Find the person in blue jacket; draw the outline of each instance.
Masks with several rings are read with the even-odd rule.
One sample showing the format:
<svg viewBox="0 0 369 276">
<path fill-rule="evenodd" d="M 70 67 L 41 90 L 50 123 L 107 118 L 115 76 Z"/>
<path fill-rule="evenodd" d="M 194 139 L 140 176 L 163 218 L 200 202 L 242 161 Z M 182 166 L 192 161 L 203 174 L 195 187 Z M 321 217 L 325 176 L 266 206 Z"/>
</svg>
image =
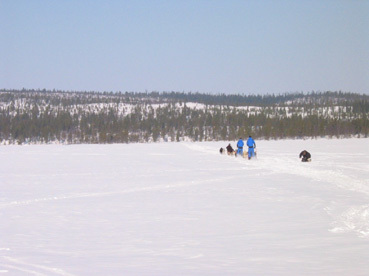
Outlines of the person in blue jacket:
<svg viewBox="0 0 369 276">
<path fill-rule="evenodd" d="M 238 148 L 236 153 L 235 156 L 237 157 L 238 154 L 242 154 L 240 155 L 243 156 L 243 149 L 244 143 L 242 139 L 243 138 L 239 138 L 239 141 L 237 143 L 237 148 Z"/>
<path fill-rule="evenodd" d="M 250 135 L 249 137 L 246 144 L 247 144 L 248 148 L 248 159 L 250 159 L 255 156 L 254 148 L 256 148 L 256 144 L 252 137 Z"/>
</svg>

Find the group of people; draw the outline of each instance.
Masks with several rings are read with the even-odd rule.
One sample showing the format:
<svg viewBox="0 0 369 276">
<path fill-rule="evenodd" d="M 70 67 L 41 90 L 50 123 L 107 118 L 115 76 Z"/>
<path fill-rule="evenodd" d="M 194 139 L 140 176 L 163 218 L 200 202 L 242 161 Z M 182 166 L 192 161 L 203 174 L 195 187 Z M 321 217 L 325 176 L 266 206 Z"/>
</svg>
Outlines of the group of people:
<svg viewBox="0 0 369 276">
<path fill-rule="evenodd" d="M 239 138 L 238 142 L 237 143 L 237 151 L 234 150 L 230 143 L 226 148 L 228 156 L 229 155 L 234 155 L 237 157 L 238 155 L 244 156 L 243 148 L 245 144 L 242 138 Z M 248 157 L 249 161 L 252 157 L 256 157 L 256 153 L 254 149 L 256 148 L 256 144 L 252 137 L 250 135 L 247 141 L 246 140 L 246 144 L 248 147 Z M 220 150 L 220 153 L 223 153 L 224 149 L 222 147 Z"/>
<path fill-rule="evenodd" d="M 237 143 L 237 151 L 235 151 L 229 143 L 227 147 L 226 148 L 227 154 L 230 155 L 235 155 L 237 158 L 237 155 L 242 155 L 240 156 L 245 157 L 244 155 L 243 148 L 245 144 L 242 138 L 239 138 L 238 142 Z M 256 157 L 256 151 L 255 153 L 256 144 L 252 137 L 250 135 L 248 139 L 246 142 L 246 144 L 248 148 L 247 155 L 249 160 L 254 157 Z M 311 155 L 308 151 L 304 150 L 300 153 L 299 158 L 300 158 L 302 162 L 310 162 L 311 160 Z M 221 147 L 220 152 L 221 154 L 225 153 L 224 149 L 222 148 Z"/>
</svg>

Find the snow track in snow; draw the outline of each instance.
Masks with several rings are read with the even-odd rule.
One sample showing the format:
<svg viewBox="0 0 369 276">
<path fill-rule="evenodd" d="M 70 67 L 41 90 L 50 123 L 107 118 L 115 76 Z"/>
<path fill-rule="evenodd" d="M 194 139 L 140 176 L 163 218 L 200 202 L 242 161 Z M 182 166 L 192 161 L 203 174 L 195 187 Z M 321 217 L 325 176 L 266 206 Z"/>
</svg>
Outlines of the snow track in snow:
<svg viewBox="0 0 369 276">
<path fill-rule="evenodd" d="M 270 175 L 281 175 L 285 174 L 295 176 L 297 180 L 296 185 L 303 182 L 313 181 L 313 185 L 319 185 L 322 183 L 328 183 L 345 191 L 363 194 L 360 198 L 364 197 L 363 202 L 369 201 L 369 164 L 368 155 L 362 152 L 355 154 L 352 153 L 352 148 L 348 148 L 347 153 L 338 152 L 333 155 L 329 152 L 315 153 L 315 159 L 313 154 L 313 161 L 306 163 L 300 162 L 297 157 L 299 152 L 285 152 L 285 157 L 282 153 L 272 154 L 275 150 L 271 147 L 270 152 L 263 148 L 265 155 L 259 155 L 256 159 L 248 160 L 244 158 L 224 155 L 224 157 L 234 159 L 234 162 L 244 165 L 245 174 L 252 174 L 260 177 Z M 323 209 L 332 217 L 332 228 L 328 230 L 334 233 L 346 233 L 351 232 L 355 233 L 362 238 L 369 238 L 369 204 L 357 205 L 357 201 L 354 205 L 334 202 L 327 202 L 327 206 Z M 200 143 L 196 144 L 185 144 L 189 149 L 206 154 L 216 154 L 215 148 Z M 360 141 L 369 146 L 368 140 L 365 139 Z M 315 140 L 304 143 L 320 143 Z M 331 140 L 333 144 L 341 141 Z M 352 165 L 351 160 L 356 162 L 356 165 Z M 268 143 L 262 140 L 261 144 Z M 303 141 L 293 141 L 295 143 Z M 278 188 L 277 182 L 275 187 Z M 306 148 L 306 145 L 301 146 Z"/>
<path fill-rule="evenodd" d="M 333 227 L 330 231 L 334 233 L 342 233 L 353 232 L 357 233 L 360 237 L 365 238 L 369 238 L 369 205 L 361 205 L 359 206 L 352 206 L 343 212 L 339 215 L 335 217 L 335 222 L 332 223 Z"/>
<path fill-rule="evenodd" d="M 10 257 L 3 256 L 2 259 L 8 263 L 4 264 L 0 263 L 0 268 L 2 267 L 7 269 L 11 269 L 13 271 L 23 272 L 28 274 L 29 275 L 45 276 L 52 275 L 73 276 L 73 274 L 68 273 L 64 271 L 61 269 L 48 267 L 43 265 L 39 265 L 26 262 Z M 7 270 L 3 270 L 3 274 L 4 273 L 10 272 Z"/>
<path fill-rule="evenodd" d="M 220 178 L 216 178 L 199 181 L 181 182 L 183 183 L 168 184 L 155 186 L 148 186 L 140 188 L 127 189 L 119 191 L 107 192 L 91 193 L 83 194 L 65 195 L 48 197 L 32 199 L 28 200 L 7 202 L 0 203 L 0 210 L 11 207 L 18 207 L 45 202 L 61 200 L 68 200 L 85 198 L 100 197 L 105 197 L 119 195 L 144 192 L 165 190 L 191 186 L 193 186 L 211 183 L 227 181 L 232 179 L 235 177 L 224 177 Z"/>
</svg>

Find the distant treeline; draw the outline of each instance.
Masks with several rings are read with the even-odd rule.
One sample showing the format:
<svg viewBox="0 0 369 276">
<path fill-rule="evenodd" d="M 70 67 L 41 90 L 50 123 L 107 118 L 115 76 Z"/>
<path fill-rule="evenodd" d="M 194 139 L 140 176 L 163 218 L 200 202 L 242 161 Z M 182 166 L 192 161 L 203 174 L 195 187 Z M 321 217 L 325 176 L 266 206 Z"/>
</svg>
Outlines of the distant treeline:
<svg viewBox="0 0 369 276">
<path fill-rule="evenodd" d="M 58 141 L 65 143 L 121 143 L 159 141 L 181 141 L 185 139 L 196 141 L 211 141 L 226 140 L 231 141 L 251 135 L 259 139 L 273 139 L 315 137 L 367 137 L 369 132 L 369 96 L 351 93 L 337 92 L 323 92 L 297 93 L 278 95 L 216 95 L 196 93 L 162 92 L 139 93 L 135 92 L 90 92 L 31 90 L 10 90 L 2 89 L 0 93 L 0 141 L 14 143 L 46 143 Z"/>
<path fill-rule="evenodd" d="M 38 89 L 26 89 L 18 90 L 0 89 L 0 93 L 6 93 L 2 96 L 4 100 L 10 100 L 16 97 L 28 97 L 31 93 L 34 98 L 41 97 L 45 99 L 65 100 L 70 99 L 65 104 L 88 103 L 104 103 L 113 101 L 132 102 L 142 102 L 146 103 L 161 102 L 193 102 L 211 105 L 246 106 L 250 105 L 263 106 L 290 104 L 299 105 L 297 104 L 315 103 L 321 106 L 333 105 L 363 101 L 367 103 L 369 96 L 367 95 L 341 91 L 337 92 L 314 92 L 302 93 L 302 92 L 278 94 L 255 95 L 233 94 L 213 94 L 185 92 L 108 92 L 82 91 L 70 91 Z"/>
</svg>

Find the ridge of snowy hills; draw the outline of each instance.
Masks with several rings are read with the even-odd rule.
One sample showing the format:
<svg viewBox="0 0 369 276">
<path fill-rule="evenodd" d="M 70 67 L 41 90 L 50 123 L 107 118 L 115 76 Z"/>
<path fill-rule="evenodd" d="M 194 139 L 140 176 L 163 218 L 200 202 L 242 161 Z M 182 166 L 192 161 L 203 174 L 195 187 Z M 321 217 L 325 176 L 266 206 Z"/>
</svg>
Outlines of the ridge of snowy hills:
<svg viewBox="0 0 369 276">
<path fill-rule="evenodd" d="M 260 139 L 276 139 L 314 137 L 367 137 L 369 132 L 369 96 L 343 92 L 303 93 L 276 95 L 215 95 L 184 93 L 95 93 L 89 92 L 13 91 L 1 90 L 0 95 L 0 140 L 2 144 L 49 143 L 120 143 L 162 141 L 209 141 L 230 140 L 251 135 Z"/>
</svg>

